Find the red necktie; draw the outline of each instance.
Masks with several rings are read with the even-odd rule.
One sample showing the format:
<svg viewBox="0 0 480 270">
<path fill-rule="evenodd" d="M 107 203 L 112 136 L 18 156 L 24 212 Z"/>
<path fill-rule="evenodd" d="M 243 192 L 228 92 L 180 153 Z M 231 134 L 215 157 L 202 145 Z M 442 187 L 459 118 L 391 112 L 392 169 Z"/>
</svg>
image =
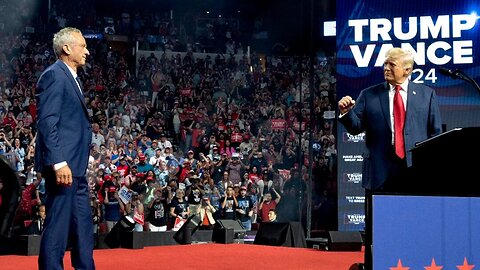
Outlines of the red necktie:
<svg viewBox="0 0 480 270">
<path fill-rule="evenodd" d="M 403 99 L 400 94 L 400 90 L 402 89 L 400 85 L 396 85 L 395 90 L 393 110 L 394 118 L 394 123 L 395 139 L 394 137 L 395 152 L 399 158 L 403 159 L 405 156 L 404 137 L 403 133 L 405 120 L 405 109 Z"/>
</svg>

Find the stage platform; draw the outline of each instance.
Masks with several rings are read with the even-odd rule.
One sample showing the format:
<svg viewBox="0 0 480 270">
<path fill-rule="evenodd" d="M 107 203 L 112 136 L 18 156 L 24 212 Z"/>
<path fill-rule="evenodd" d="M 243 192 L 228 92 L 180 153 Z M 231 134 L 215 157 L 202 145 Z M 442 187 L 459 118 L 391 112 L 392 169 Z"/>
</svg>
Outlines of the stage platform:
<svg viewBox="0 0 480 270">
<path fill-rule="evenodd" d="M 144 247 L 157 246 L 180 245 L 174 240 L 175 231 L 167 231 L 165 232 L 123 232 L 120 239 L 120 247 L 130 249 L 143 249 Z M 9 238 L 4 238 L 0 239 L 0 255 L 19 255 L 34 256 L 39 254 L 40 243 L 41 239 L 41 235 L 22 235 Z M 212 239 L 213 234 L 213 230 L 197 230 L 192 236 L 192 244 L 201 243 L 212 243 L 217 242 Z M 255 237 L 256 231 L 247 231 L 241 239 L 237 237 L 233 238 L 233 243 L 240 243 L 249 244 L 253 243 Z M 107 233 L 100 233 L 97 238 L 95 249 L 110 249 L 105 240 Z"/>
</svg>

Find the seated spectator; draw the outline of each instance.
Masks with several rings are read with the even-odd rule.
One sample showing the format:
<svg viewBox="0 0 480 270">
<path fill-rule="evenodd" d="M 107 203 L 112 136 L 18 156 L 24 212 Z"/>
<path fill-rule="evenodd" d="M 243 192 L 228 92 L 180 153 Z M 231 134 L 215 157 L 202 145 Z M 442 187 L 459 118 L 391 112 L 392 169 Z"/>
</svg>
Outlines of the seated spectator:
<svg viewBox="0 0 480 270">
<path fill-rule="evenodd" d="M 27 228 L 27 234 L 32 235 L 41 235 L 43 231 L 44 226 L 44 222 L 46 217 L 45 205 L 38 205 L 38 207 L 36 207 L 35 214 L 34 218 L 30 224 Z"/>
<path fill-rule="evenodd" d="M 277 222 L 277 213 L 275 209 L 270 209 L 268 212 L 268 222 Z"/>
</svg>

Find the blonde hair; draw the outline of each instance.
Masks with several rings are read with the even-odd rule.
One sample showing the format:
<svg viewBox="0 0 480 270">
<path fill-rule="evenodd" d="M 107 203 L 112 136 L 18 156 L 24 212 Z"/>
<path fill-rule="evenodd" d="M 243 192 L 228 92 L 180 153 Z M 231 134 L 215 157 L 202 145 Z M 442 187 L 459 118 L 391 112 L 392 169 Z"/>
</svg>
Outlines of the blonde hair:
<svg viewBox="0 0 480 270">
<path fill-rule="evenodd" d="M 54 33 L 53 42 L 53 49 L 58 58 L 59 57 L 61 56 L 63 52 L 63 46 L 67 44 L 71 44 L 75 42 L 75 37 L 71 34 L 73 33 L 77 33 L 81 34 L 81 32 L 79 29 L 71 27 L 67 27 L 62 29 L 55 34 Z"/>
<path fill-rule="evenodd" d="M 413 69 L 414 61 L 414 56 L 412 52 L 401 48 L 396 47 L 387 51 L 385 55 L 385 59 L 400 59 L 405 69 L 410 68 L 410 73 Z"/>
</svg>

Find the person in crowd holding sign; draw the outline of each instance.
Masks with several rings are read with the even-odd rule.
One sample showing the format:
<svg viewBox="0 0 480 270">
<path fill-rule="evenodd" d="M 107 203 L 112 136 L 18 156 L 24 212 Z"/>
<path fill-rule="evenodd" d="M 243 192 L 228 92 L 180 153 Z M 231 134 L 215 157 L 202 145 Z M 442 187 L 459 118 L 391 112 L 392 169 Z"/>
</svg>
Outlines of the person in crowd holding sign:
<svg viewBox="0 0 480 270">
<path fill-rule="evenodd" d="M 409 80 L 413 69 L 414 57 L 412 53 L 400 48 L 392 48 L 385 54 L 384 69 L 385 82 L 363 89 L 356 100 L 349 96 L 342 97 L 338 102 L 339 120 L 350 133 L 354 135 L 365 132 L 366 151 L 363 155 L 363 168 L 362 185 L 366 191 L 366 207 L 365 211 L 366 239 L 365 266 L 371 270 L 371 197 L 372 193 L 377 191 L 396 192 L 401 188 L 402 181 L 408 179 L 408 169 L 412 164 L 412 156 L 409 150 L 414 147 L 416 143 L 440 134 L 442 126 L 440 111 L 435 91 L 427 86 L 415 83 Z"/>
<path fill-rule="evenodd" d="M 126 215 L 130 216 L 135 222 L 135 226 L 134 230 L 138 232 L 144 231 L 143 230 L 144 220 L 144 206 L 141 201 L 138 193 L 134 191 L 132 191 L 131 200 L 126 204 L 125 209 Z"/>
<path fill-rule="evenodd" d="M 186 221 L 190 214 L 190 210 L 188 202 L 185 199 L 185 190 L 180 188 L 175 191 L 175 196 L 172 200 L 170 204 L 170 215 L 173 219 L 173 230 L 178 230 L 185 221 Z"/>
<path fill-rule="evenodd" d="M 37 130 L 35 156 L 35 171 L 40 172 L 45 179 L 46 197 L 45 203 L 47 215 L 40 247 L 39 260 L 39 269 L 63 269 L 63 259 L 68 242 L 71 247 L 71 259 L 74 269 L 95 269 L 93 257 L 94 237 L 89 195 L 89 188 L 86 175 L 92 138 L 92 129 L 90 119 L 83 94 L 83 88 L 77 73 L 79 68 L 86 64 L 86 59 L 89 53 L 85 39 L 80 30 L 68 27 L 62 29 L 53 36 L 53 48 L 58 60 L 46 69 L 41 75 L 38 81 L 35 94 L 37 103 Z"/>
</svg>

